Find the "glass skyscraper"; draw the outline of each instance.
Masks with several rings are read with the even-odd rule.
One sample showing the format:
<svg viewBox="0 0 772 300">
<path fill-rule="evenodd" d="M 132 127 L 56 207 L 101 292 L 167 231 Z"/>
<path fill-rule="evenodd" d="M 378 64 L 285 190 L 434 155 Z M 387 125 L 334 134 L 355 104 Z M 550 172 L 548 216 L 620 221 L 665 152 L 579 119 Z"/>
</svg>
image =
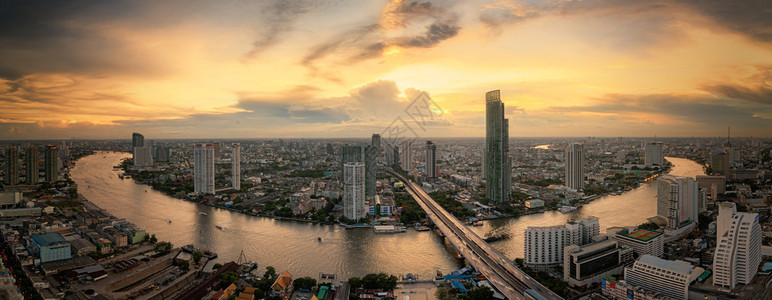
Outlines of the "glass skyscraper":
<svg viewBox="0 0 772 300">
<path fill-rule="evenodd" d="M 508 201 L 511 190 L 511 162 L 509 156 L 508 121 L 504 116 L 504 105 L 500 98 L 500 90 L 495 90 L 486 93 L 486 146 L 484 156 L 484 174 L 486 181 L 486 198 L 492 202 L 499 203 Z"/>
</svg>

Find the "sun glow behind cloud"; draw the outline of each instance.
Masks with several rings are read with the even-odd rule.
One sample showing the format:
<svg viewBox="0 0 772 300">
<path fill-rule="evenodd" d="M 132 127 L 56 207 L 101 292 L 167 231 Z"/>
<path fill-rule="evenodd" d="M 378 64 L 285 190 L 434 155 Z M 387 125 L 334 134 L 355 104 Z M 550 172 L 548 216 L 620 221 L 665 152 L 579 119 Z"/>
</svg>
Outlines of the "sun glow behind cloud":
<svg viewBox="0 0 772 300">
<path fill-rule="evenodd" d="M 546 2 L 542 1 L 399 1 L 381 2 L 297 0 L 225 5 L 206 1 L 185 3 L 167 2 L 101 3 L 74 9 L 54 2 L 45 9 L 22 1 L 0 9 L 0 113 L 0 138 L 121 137 L 140 129 L 150 137 L 361 136 L 380 131 L 405 108 L 411 95 L 424 90 L 447 112 L 427 133 L 436 136 L 483 136 L 483 94 L 498 88 L 510 112 L 512 136 L 579 135 L 710 135 L 729 124 L 740 134 L 759 136 L 772 133 L 772 51 L 770 21 L 763 17 L 763 9 L 742 4 L 727 8 L 719 1 L 695 5 L 689 2 L 630 3 L 623 1 Z"/>
</svg>

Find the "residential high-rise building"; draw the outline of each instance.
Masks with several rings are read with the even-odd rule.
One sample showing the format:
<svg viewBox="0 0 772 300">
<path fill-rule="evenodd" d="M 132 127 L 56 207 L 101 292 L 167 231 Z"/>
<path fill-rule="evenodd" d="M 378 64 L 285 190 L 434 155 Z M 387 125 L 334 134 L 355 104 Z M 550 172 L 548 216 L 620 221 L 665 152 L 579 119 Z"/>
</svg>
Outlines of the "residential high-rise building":
<svg viewBox="0 0 772 300">
<path fill-rule="evenodd" d="M 549 268 L 563 263 L 563 248 L 569 244 L 568 232 L 565 225 L 560 226 L 536 227 L 529 227 L 525 230 L 524 239 L 525 237 L 524 260 L 525 265 L 531 268 L 540 269 Z"/>
<path fill-rule="evenodd" d="M 661 232 L 639 229 L 630 230 L 626 228 L 618 227 L 614 227 L 607 229 L 606 233 L 611 240 L 617 241 L 620 245 L 624 245 L 633 248 L 634 253 L 640 256 L 646 254 L 661 257 L 664 251 L 664 234 Z"/>
<path fill-rule="evenodd" d="M 26 177 L 26 184 L 37 184 L 39 181 L 39 154 L 37 146 L 31 145 L 26 149 L 25 163 Z"/>
<path fill-rule="evenodd" d="M 203 144 L 195 144 L 194 151 L 194 192 L 200 194 L 215 194 L 215 179 L 214 156 L 213 144 Z"/>
<path fill-rule="evenodd" d="M 378 148 L 374 146 L 365 146 L 364 149 L 365 158 L 364 156 L 365 170 L 365 197 L 376 197 L 376 184 L 377 168 Z"/>
<path fill-rule="evenodd" d="M 426 142 L 425 166 L 425 175 L 427 179 L 436 179 L 438 176 L 438 170 L 436 162 L 436 145 L 430 141 Z"/>
<path fill-rule="evenodd" d="M 724 234 L 728 231 L 732 221 L 733 216 L 737 213 L 736 206 L 735 202 L 723 202 L 718 204 L 719 212 L 717 218 L 717 229 L 716 233 L 717 241 L 719 241 Z"/>
<path fill-rule="evenodd" d="M 731 175 L 731 165 L 732 159 L 730 151 L 727 149 L 719 149 L 721 150 L 714 151 L 711 156 L 711 166 L 712 172 L 713 174 L 726 176 L 728 179 Z"/>
<path fill-rule="evenodd" d="M 232 176 L 231 180 L 232 186 L 234 190 L 240 190 L 240 164 L 241 160 L 240 153 L 240 143 L 232 143 L 232 163 L 231 161 L 232 168 Z"/>
<path fill-rule="evenodd" d="M 689 177 L 678 177 L 670 175 L 664 175 L 657 178 L 657 215 L 667 221 L 666 229 L 671 230 L 677 230 L 698 221 L 698 204 L 699 188 L 695 180 Z"/>
<path fill-rule="evenodd" d="M 59 169 L 58 150 L 56 145 L 47 145 L 45 149 L 44 156 L 44 161 L 45 181 L 51 183 L 55 182 L 59 180 Z"/>
<path fill-rule="evenodd" d="M 699 275 L 695 272 L 702 272 L 702 270 L 693 266 L 689 262 L 678 260 L 674 261 L 666 260 L 650 255 L 643 255 L 630 267 L 626 267 L 624 271 L 624 277 L 626 282 L 632 285 L 675 299 L 680 299 L 684 300 L 689 299 L 688 293 L 690 283 Z"/>
<path fill-rule="evenodd" d="M 152 166 L 154 162 L 152 152 L 152 148 L 148 146 L 149 147 L 133 147 L 133 162 L 134 166 L 139 167 L 145 167 Z"/>
<path fill-rule="evenodd" d="M 654 143 L 647 143 L 645 146 L 645 165 L 648 166 L 658 165 L 661 166 L 664 164 L 664 157 L 663 152 L 664 144 L 661 142 Z"/>
<path fill-rule="evenodd" d="M 380 151 L 381 147 L 381 138 L 380 134 L 373 134 L 371 140 L 371 145 L 374 146 Z"/>
<path fill-rule="evenodd" d="M 19 162 L 18 147 L 14 146 L 8 146 L 6 153 L 6 161 L 5 168 L 6 166 L 5 175 L 5 185 L 15 185 L 19 183 L 19 168 L 20 170 Z"/>
<path fill-rule="evenodd" d="M 132 148 L 135 147 L 144 147 L 144 137 L 142 134 L 138 133 L 133 133 L 132 136 Z"/>
<path fill-rule="evenodd" d="M 717 194 L 724 194 L 726 189 L 726 176 L 717 176 L 701 175 L 697 175 L 695 178 L 698 184 L 699 188 L 703 188 L 710 189 L 715 185 L 717 189 Z"/>
<path fill-rule="evenodd" d="M 349 162 L 344 164 L 343 172 L 344 178 L 344 194 L 343 198 L 344 214 L 345 217 L 352 220 L 357 220 L 364 217 L 365 185 L 365 164 L 360 162 Z"/>
<path fill-rule="evenodd" d="M 401 165 L 402 169 L 409 172 L 412 168 L 412 141 L 405 141 L 403 144 L 402 150 Z"/>
<path fill-rule="evenodd" d="M 719 286 L 726 287 L 732 289 L 738 284 L 742 284 L 746 285 L 750 284 L 761 261 L 761 254 L 762 232 L 758 218 L 758 214 L 738 212 L 734 214 L 729 228 L 722 236 L 718 237 L 717 247 L 714 254 L 713 271 L 713 284 Z"/>
<path fill-rule="evenodd" d="M 500 98 L 500 90 L 496 90 L 486 93 L 486 138 L 485 153 L 483 158 L 484 170 L 484 177 L 486 181 L 486 198 L 493 203 L 500 203 L 509 201 L 512 183 L 511 180 L 511 162 L 509 156 L 509 127 L 508 119 L 505 118 L 505 112 L 504 105 Z"/>
<path fill-rule="evenodd" d="M 563 248 L 569 245 L 583 245 L 591 243 L 593 237 L 599 234 L 599 221 L 597 217 L 591 216 L 586 217 L 586 218 L 574 221 L 570 221 L 561 226 L 556 226 L 538 227 L 530 226 L 526 229 L 524 234 L 525 242 L 524 254 L 526 267 L 539 269 L 544 269 L 563 263 Z"/>
<path fill-rule="evenodd" d="M 376 193 L 377 158 L 377 148 L 373 146 L 351 145 L 344 145 L 342 151 L 341 170 L 343 170 L 346 163 L 355 162 L 362 162 L 365 166 L 365 173 L 366 197 L 374 197 Z"/>
<path fill-rule="evenodd" d="M 69 147 L 66 141 L 62 141 L 60 142 L 59 151 L 60 159 L 61 161 L 65 161 L 68 159 L 69 155 Z"/>
<path fill-rule="evenodd" d="M 335 153 L 334 147 L 333 147 L 332 143 L 327 143 L 326 148 L 326 153 L 329 155 L 334 155 Z"/>
<path fill-rule="evenodd" d="M 171 153 L 171 149 L 168 147 L 156 147 L 155 150 L 156 155 L 155 156 L 155 161 L 162 162 L 168 162 L 170 161 Z"/>
<path fill-rule="evenodd" d="M 584 149 L 582 144 L 578 143 L 573 143 L 568 146 L 565 155 L 565 186 L 575 190 L 584 190 Z"/>
<path fill-rule="evenodd" d="M 214 159 L 219 161 L 221 158 L 221 143 L 218 141 L 212 142 Z"/>
</svg>

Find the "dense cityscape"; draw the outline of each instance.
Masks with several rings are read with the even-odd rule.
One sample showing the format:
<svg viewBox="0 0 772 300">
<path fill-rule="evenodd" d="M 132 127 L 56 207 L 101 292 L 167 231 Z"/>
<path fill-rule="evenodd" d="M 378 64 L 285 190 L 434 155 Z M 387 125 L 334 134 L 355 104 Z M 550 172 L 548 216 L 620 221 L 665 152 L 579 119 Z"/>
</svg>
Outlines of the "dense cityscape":
<svg viewBox="0 0 772 300">
<path fill-rule="evenodd" d="M 5 295 L 9 299 L 86 299 L 95 295 L 107 299 L 207 299 L 240 298 L 345 299 L 393 298 L 416 293 L 415 297 L 474 299 L 527 297 L 534 298 L 622 299 L 631 295 L 643 299 L 751 299 L 769 296 L 772 264 L 772 140 L 728 136 L 721 138 L 510 138 L 499 90 L 485 96 L 488 129 L 485 141 L 473 138 L 419 140 L 373 134 L 369 139 L 266 139 L 205 141 L 155 140 L 136 132 L 127 140 L 82 140 L 6 142 L 2 154 L 2 218 Z M 436 274 L 388 274 L 380 271 L 343 278 L 334 269 L 316 274 L 303 269 L 275 269 L 273 260 L 214 252 L 193 243 L 183 246 L 164 241 L 129 218 L 118 218 L 89 200 L 79 191 L 100 183 L 76 180 L 71 174 L 82 159 L 107 160 L 107 155 L 118 158 L 110 171 L 116 179 L 198 205 L 281 222 L 303 222 L 340 228 L 343 232 L 372 231 L 371 239 L 411 231 L 443 237 L 459 269 L 436 270 Z M 596 216 L 586 216 L 547 226 L 527 226 L 521 233 L 504 230 L 486 236 L 468 229 L 482 227 L 484 223 L 539 214 L 573 214 L 599 198 L 620 196 L 651 185 L 657 195 L 646 202 L 656 214 L 644 217 L 645 222 L 603 227 L 604 220 Z M 670 176 L 676 156 L 701 169 L 695 176 Z M 501 241 L 521 243 L 522 252 L 508 257 Z M 525 287 L 508 290 L 513 282 L 526 282 Z M 495 263 L 497 255 L 508 262 Z M 231 230 L 216 224 L 219 231 Z"/>
</svg>

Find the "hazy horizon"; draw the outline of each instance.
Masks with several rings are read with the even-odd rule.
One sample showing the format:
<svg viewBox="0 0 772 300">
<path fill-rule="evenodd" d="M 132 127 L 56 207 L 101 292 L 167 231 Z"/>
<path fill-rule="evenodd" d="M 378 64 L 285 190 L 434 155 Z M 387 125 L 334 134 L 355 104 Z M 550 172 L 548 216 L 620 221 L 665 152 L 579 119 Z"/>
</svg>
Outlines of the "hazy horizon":
<svg viewBox="0 0 772 300">
<path fill-rule="evenodd" d="M 621 136 L 724 137 L 728 125 L 736 136 L 772 137 L 772 21 L 767 4 L 757 1 L 587 1 L 485 0 L 388 1 L 312 0 L 238 2 L 184 1 L 140 1 L 118 2 L 84 1 L 8 1 L 0 5 L 0 140 L 39 139 L 123 139 L 138 131 L 151 139 L 186 138 L 199 139 L 309 137 L 339 138 L 365 137 L 388 129 L 396 120 L 404 121 L 419 136 L 484 136 L 484 93 L 500 88 L 510 126 L 510 137 Z M 410 116 L 412 99 L 423 93 L 430 95 L 432 115 L 418 126 Z"/>
</svg>

